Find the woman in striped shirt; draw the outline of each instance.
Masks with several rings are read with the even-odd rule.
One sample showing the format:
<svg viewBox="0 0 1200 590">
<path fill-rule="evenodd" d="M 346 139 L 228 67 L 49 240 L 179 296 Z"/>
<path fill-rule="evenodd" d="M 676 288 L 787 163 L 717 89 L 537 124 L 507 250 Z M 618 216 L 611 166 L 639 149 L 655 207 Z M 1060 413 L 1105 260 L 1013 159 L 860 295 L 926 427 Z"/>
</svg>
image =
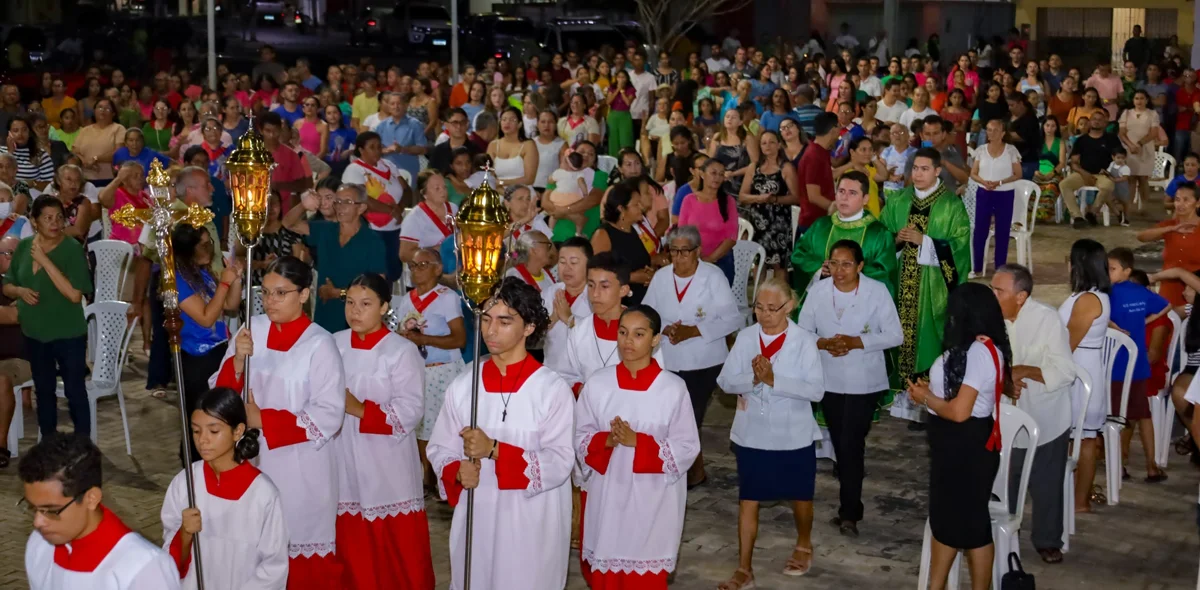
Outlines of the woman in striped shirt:
<svg viewBox="0 0 1200 590">
<path fill-rule="evenodd" d="M 0 153 L 6 153 L 15 157 L 17 161 L 17 180 L 22 181 L 39 190 L 44 189 L 54 177 L 54 168 L 49 153 L 40 148 L 33 136 L 29 117 L 19 118 L 13 117 L 9 122 L 5 144 L 0 147 Z"/>
</svg>

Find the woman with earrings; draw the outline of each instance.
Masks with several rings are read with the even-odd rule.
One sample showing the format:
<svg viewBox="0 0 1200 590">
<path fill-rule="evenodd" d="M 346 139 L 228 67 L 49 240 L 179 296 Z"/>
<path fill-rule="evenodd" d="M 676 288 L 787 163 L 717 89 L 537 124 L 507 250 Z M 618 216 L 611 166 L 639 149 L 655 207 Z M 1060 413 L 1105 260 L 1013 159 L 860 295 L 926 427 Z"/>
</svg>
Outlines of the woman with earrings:
<svg viewBox="0 0 1200 590">
<path fill-rule="evenodd" d="M 172 481 L 164 499 L 161 513 L 164 545 L 178 567 L 183 589 L 197 588 L 197 571 L 192 566 L 192 547 L 196 534 L 203 531 L 204 581 L 206 588 L 237 588 L 245 590 L 267 590 L 284 588 L 288 578 L 288 557 L 289 535 L 285 522 L 280 492 L 272 480 L 250 462 L 259 455 L 260 430 L 249 428 L 246 408 L 238 392 L 220 386 L 205 392 L 196 399 L 190 418 L 191 439 L 199 453 L 191 467 L 195 490 L 195 506 L 189 507 L 185 475 L 182 471 Z"/>
<path fill-rule="evenodd" d="M 345 316 L 349 328 L 334 335 L 346 375 L 344 424 L 334 445 L 338 453 L 339 494 L 338 499 L 337 536 L 342 561 L 346 564 L 345 586 L 350 589 L 433 590 L 434 579 L 423 493 L 421 462 L 417 452 L 416 433 L 423 417 L 423 355 L 414 343 L 389 330 L 383 322 L 391 297 L 391 286 L 380 274 L 366 273 L 351 281 L 345 297 Z"/>
</svg>

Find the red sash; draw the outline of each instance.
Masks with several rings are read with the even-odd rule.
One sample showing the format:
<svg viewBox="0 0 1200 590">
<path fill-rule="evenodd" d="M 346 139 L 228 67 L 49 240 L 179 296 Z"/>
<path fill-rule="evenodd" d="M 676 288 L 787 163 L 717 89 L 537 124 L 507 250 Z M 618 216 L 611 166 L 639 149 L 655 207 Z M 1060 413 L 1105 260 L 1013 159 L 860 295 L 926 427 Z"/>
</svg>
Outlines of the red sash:
<svg viewBox="0 0 1200 590">
<path fill-rule="evenodd" d="M 694 275 L 692 279 L 680 292 L 678 285 L 677 278 L 673 276 L 674 286 L 677 297 L 677 302 L 682 302 L 682 300 L 685 296 L 691 285 L 695 279 Z"/>
<path fill-rule="evenodd" d="M 1003 394 L 1003 388 L 1004 382 L 1001 364 L 996 347 L 990 338 L 984 337 L 979 337 L 978 341 L 984 344 L 989 351 L 995 364 L 996 372 L 995 414 L 993 428 L 986 445 L 986 449 L 990 451 L 999 451 L 1001 448 L 1001 441 L 1002 439 L 1000 425 L 1000 400 Z"/>
<path fill-rule="evenodd" d="M 423 314 L 425 310 L 438 298 L 438 293 L 436 287 L 423 299 L 418 296 L 415 289 L 410 291 L 410 300 L 417 313 Z"/>
<path fill-rule="evenodd" d="M 517 271 L 525 281 L 540 292 L 541 290 L 540 286 L 533 276 L 523 263 L 515 267 Z"/>
<path fill-rule="evenodd" d="M 760 333 L 760 354 L 769 360 L 782 348 L 786 338 L 786 331 L 785 331 L 769 345 L 765 344 Z"/>
<path fill-rule="evenodd" d="M 0 236 L 5 235 L 12 227 L 15 223 L 15 219 L 11 217 L 4 219 L 0 224 Z"/>
<path fill-rule="evenodd" d="M 446 224 L 446 223 L 435 214 L 426 202 L 422 202 L 417 206 L 421 208 L 442 234 L 443 239 L 449 236 L 453 232 Z M 447 204 L 447 209 L 449 212 L 449 207 Z"/>
<path fill-rule="evenodd" d="M 385 166 L 383 170 L 378 169 L 366 163 L 360 159 L 356 159 L 354 162 L 366 169 L 383 179 L 385 183 L 390 181 L 391 177 L 391 171 Z"/>
</svg>

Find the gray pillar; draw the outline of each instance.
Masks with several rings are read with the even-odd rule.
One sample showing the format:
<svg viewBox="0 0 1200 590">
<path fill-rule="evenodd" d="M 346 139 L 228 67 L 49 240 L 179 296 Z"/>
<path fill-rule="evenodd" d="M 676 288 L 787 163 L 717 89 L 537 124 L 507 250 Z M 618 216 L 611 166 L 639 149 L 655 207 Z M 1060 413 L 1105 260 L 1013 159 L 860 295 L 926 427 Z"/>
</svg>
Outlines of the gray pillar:
<svg viewBox="0 0 1200 590">
<path fill-rule="evenodd" d="M 890 55 L 899 55 L 903 53 L 903 42 L 899 37 L 899 0 L 883 0 L 883 11 L 882 28 L 888 32 L 889 51 Z M 881 64 L 881 67 L 886 68 L 887 64 Z"/>
</svg>

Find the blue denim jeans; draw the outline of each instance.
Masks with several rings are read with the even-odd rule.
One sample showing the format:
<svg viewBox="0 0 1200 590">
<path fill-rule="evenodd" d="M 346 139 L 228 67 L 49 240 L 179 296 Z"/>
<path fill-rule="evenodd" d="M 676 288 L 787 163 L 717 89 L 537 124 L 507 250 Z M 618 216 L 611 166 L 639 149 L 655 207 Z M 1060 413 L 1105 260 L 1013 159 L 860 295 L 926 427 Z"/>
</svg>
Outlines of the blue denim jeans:
<svg viewBox="0 0 1200 590">
<path fill-rule="evenodd" d="M 37 419 L 42 437 L 46 438 L 57 430 L 57 378 L 62 377 L 64 391 L 75 432 L 90 437 L 91 425 L 86 383 L 87 368 L 86 363 L 87 337 L 81 336 L 44 342 L 25 336 L 25 347 L 30 365 L 37 403 Z"/>
<path fill-rule="evenodd" d="M 1182 163 L 1187 154 L 1191 151 L 1190 142 L 1190 131 L 1186 130 L 1174 130 L 1174 154 L 1177 164 L 1177 170 L 1182 172 Z"/>
</svg>

